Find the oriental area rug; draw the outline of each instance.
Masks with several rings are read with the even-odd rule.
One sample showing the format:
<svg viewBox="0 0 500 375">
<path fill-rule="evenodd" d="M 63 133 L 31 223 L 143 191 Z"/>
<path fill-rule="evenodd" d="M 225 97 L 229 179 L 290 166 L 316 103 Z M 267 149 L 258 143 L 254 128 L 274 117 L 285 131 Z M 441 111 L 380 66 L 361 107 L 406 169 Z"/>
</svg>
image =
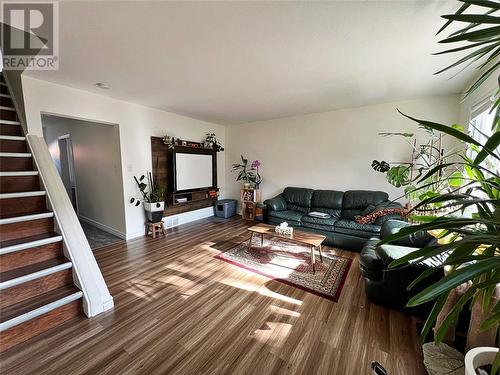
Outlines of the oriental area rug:
<svg viewBox="0 0 500 375">
<path fill-rule="evenodd" d="M 323 262 L 316 251 L 316 272 L 313 273 L 310 248 L 305 246 L 290 242 L 280 238 L 265 238 L 261 247 L 260 239 L 254 240 L 250 248 L 247 240 L 217 255 L 216 258 L 267 277 L 337 302 L 351 265 L 351 259 L 331 254 L 323 254 Z"/>
</svg>

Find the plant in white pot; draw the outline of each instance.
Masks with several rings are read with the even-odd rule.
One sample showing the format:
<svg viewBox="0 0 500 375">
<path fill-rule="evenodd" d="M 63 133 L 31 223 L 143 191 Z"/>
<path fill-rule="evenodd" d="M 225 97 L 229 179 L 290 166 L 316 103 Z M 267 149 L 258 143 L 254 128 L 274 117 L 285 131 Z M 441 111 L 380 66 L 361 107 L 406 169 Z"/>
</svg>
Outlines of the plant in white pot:
<svg viewBox="0 0 500 375">
<path fill-rule="evenodd" d="M 163 217 L 164 205 L 165 201 L 164 200 L 166 190 L 165 186 L 155 184 L 152 178 L 151 172 L 148 172 L 147 184 L 144 180 L 147 176 L 143 175 L 139 178 L 134 176 L 134 179 L 139 189 L 142 196 L 142 202 L 143 201 L 147 219 L 150 222 L 157 222 L 161 221 Z M 139 206 L 141 202 L 141 199 L 137 198 L 131 198 L 130 203 Z"/>
</svg>

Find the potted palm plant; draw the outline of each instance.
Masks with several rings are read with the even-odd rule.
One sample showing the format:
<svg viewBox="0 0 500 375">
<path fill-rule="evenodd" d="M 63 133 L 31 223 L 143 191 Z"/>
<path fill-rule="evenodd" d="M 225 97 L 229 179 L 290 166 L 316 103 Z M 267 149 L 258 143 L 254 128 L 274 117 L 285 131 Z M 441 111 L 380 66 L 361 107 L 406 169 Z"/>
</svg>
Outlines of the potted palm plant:
<svg viewBox="0 0 500 375">
<path fill-rule="evenodd" d="M 465 357 L 481 358 L 481 361 L 468 360 L 469 366 L 491 365 L 491 374 L 497 374 L 500 368 L 499 340 L 498 329 L 500 321 L 500 156 L 498 148 L 500 144 L 500 121 L 499 117 L 500 99 L 497 90 L 491 111 L 495 113 L 490 134 L 483 134 L 485 140 L 479 142 L 457 126 L 441 124 L 404 115 L 425 128 L 446 134 L 462 144 L 464 148 L 447 161 L 435 165 L 411 184 L 413 193 L 427 189 L 431 180 L 439 186 L 443 186 L 424 198 L 413 208 L 413 212 L 420 211 L 421 215 L 412 217 L 418 223 L 403 229 L 380 242 L 387 243 L 419 231 L 433 231 L 441 241 L 434 245 L 423 248 L 391 263 L 390 267 L 404 267 L 410 262 L 419 262 L 431 258 L 441 263 L 436 269 L 426 271 L 414 281 L 410 288 L 441 268 L 446 268 L 446 276 L 410 299 L 407 306 L 416 306 L 434 300 L 434 306 L 428 316 L 421 335 L 422 339 L 433 329 L 435 343 L 440 343 L 454 326 L 461 311 L 468 306 L 471 310 L 471 317 L 467 340 L 467 348 L 475 350 Z M 500 18 L 493 14 L 500 9 L 500 3 L 491 1 L 461 0 L 461 6 L 455 14 L 442 16 L 447 20 L 438 33 L 442 32 L 453 22 L 461 23 L 464 27 L 445 38 L 441 43 L 461 42 L 460 47 L 446 50 L 439 54 L 473 49 L 467 55 L 438 73 L 463 64 L 476 62 L 480 71 L 479 77 L 466 92 L 466 96 L 475 91 L 491 75 L 497 76 L 500 65 L 498 58 L 499 52 Z M 478 6 L 482 14 L 465 14 L 466 10 L 472 5 Z M 437 214 L 432 210 L 435 205 L 448 209 Z M 475 374 L 477 369 L 465 367 L 467 374 Z M 460 286 L 465 286 L 458 297 L 456 295 Z M 454 303 L 448 303 L 454 293 Z M 495 350 L 486 346 L 493 346 Z"/>
<path fill-rule="evenodd" d="M 141 194 L 147 220 L 150 222 L 157 222 L 162 221 L 164 209 L 164 200 L 166 191 L 166 187 L 154 183 L 151 172 L 147 172 L 147 177 L 147 182 L 143 182 L 146 178 L 144 174 L 138 178 L 134 176 L 134 179 L 138 187 Z M 130 203 L 139 206 L 142 200 L 138 198 L 131 198 Z"/>
</svg>

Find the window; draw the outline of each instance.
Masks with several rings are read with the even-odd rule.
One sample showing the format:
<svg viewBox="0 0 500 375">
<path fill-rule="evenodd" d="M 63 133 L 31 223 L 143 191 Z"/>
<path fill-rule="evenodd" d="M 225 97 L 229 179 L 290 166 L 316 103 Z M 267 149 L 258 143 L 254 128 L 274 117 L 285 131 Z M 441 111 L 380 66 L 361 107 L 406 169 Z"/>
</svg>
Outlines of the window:
<svg viewBox="0 0 500 375">
<path fill-rule="evenodd" d="M 471 136 L 480 143 L 484 145 L 489 137 L 493 134 L 492 126 L 494 119 L 495 111 L 491 111 L 491 107 L 492 103 L 489 98 L 482 102 L 475 107 L 472 111 L 471 115 L 470 128 Z M 496 168 L 500 167 L 498 160 L 494 158 L 490 157 L 484 162 L 489 162 L 493 164 Z M 473 158 L 475 157 L 476 153 L 473 149 L 468 149 L 468 157 Z"/>
</svg>

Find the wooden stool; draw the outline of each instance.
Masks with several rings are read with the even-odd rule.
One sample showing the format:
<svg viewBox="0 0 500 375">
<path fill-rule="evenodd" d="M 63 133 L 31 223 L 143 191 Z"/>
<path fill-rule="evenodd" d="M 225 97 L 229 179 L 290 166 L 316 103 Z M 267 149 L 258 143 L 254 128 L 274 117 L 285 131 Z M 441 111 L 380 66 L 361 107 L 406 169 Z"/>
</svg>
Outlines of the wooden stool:
<svg viewBox="0 0 500 375">
<path fill-rule="evenodd" d="M 163 223 L 162 221 L 159 222 L 154 222 L 156 223 L 148 222 L 145 225 L 145 235 L 151 235 L 153 239 L 162 234 L 166 236 L 166 232 L 164 228 Z"/>
</svg>

